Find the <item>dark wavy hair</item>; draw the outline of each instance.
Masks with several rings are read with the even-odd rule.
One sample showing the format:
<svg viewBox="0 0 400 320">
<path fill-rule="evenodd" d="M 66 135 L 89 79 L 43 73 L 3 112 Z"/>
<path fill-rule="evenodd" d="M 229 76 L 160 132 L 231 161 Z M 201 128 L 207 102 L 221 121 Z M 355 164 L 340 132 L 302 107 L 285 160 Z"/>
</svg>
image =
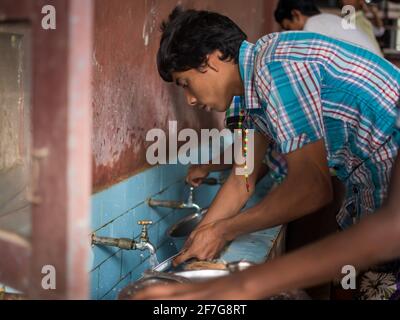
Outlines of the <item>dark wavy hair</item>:
<svg viewBox="0 0 400 320">
<path fill-rule="evenodd" d="M 280 0 L 274 13 L 276 21 L 281 24 L 284 19 L 292 20 L 292 10 L 298 10 L 304 15 L 310 17 L 321 13 L 317 6 L 313 0 Z"/>
<path fill-rule="evenodd" d="M 167 82 L 172 82 L 172 72 L 179 72 L 186 71 L 193 68 L 198 68 L 202 66 L 206 63 L 207 55 L 217 50 L 222 52 L 221 60 L 225 61 L 229 61 L 233 59 L 235 63 L 238 63 L 239 55 L 239 50 L 242 42 L 247 39 L 246 35 L 232 20 L 225 16 L 214 12 L 193 10 L 185 10 L 178 5 L 169 16 L 167 21 L 162 22 L 161 27 L 162 36 L 160 43 L 160 47 L 157 54 L 157 65 L 160 76 Z"/>
</svg>

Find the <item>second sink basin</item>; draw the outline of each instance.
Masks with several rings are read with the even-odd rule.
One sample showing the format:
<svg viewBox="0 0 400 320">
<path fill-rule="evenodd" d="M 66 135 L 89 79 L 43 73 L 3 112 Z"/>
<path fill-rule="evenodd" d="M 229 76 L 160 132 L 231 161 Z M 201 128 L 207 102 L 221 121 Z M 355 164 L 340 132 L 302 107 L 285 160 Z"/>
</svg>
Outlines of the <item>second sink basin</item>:
<svg viewBox="0 0 400 320">
<path fill-rule="evenodd" d="M 178 251 L 181 249 L 184 243 L 187 238 L 200 222 L 206 214 L 208 209 L 203 209 L 198 213 L 194 213 L 187 216 L 180 220 L 169 228 L 167 231 L 167 236 L 172 239 Z"/>
<path fill-rule="evenodd" d="M 203 209 L 198 213 L 194 213 L 187 216 L 182 219 L 175 224 L 171 226 L 167 232 L 168 236 L 172 238 L 187 238 L 190 234 L 200 222 L 202 220 L 208 209 Z"/>
</svg>

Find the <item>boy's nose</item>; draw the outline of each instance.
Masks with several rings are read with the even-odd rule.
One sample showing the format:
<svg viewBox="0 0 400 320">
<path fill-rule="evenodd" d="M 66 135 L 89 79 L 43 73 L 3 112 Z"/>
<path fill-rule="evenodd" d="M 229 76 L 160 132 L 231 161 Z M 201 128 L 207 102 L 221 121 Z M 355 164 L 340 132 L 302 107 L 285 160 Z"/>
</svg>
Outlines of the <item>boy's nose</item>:
<svg viewBox="0 0 400 320">
<path fill-rule="evenodd" d="M 187 102 L 189 105 L 194 106 L 197 104 L 197 101 L 195 97 L 190 94 L 191 93 L 186 92 L 186 96 Z"/>
</svg>

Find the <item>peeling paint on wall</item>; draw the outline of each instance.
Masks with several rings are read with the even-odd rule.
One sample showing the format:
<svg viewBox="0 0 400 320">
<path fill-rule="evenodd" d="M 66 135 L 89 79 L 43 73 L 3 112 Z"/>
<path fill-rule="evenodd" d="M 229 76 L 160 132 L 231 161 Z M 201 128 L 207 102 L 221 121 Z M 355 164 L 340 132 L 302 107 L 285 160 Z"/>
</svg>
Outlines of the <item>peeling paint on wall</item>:
<svg viewBox="0 0 400 320">
<path fill-rule="evenodd" d="M 0 171 L 6 170 L 22 162 L 23 135 L 21 135 L 24 126 L 23 109 L 23 99 L 24 95 L 21 78 L 22 72 L 22 36 L 16 35 L 9 33 L 0 33 L 0 50 L 2 57 L 0 63 L 0 157 Z"/>
<path fill-rule="evenodd" d="M 101 72 L 102 71 L 102 67 L 98 62 L 96 58 L 96 52 L 97 51 L 93 50 L 92 59 L 92 64 L 97 70 Z"/>
<path fill-rule="evenodd" d="M 142 37 L 144 41 L 144 45 L 147 47 L 149 43 L 150 37 L 151 33 L 152 34 L 156 27 L 157 13 L 156 5 L 156 1 L 155 0 L 151 0 L 150 7 L 149 11 L 148 8 L 148 0 L 145 0 L 145 14 L 146 16 L 144 22 L 143 28 Z"/>
<path fill-rule="evenodd" d="M 145 158 L 146 146 L 145 137 L 148 130 L 155 128 L 168 129 L 168 120 L 177 120 L 179 129 L 190 128 L 197 130 L 201 128 L 221 128 L 223 123 L 223 114 L 213 114 L 187 107 L 182 92 L 172 85 L 163 82 L 158 74 L 156 64 L 156 54 L 160 39 L 159 24 L 179 2 L 188 7 L 218 11 L 231 17 L 246 31 L 251 42 L 263 35 L 266 25 L 264 12 L 269 5 L 271 18 L 275 0 L 267 4 L 262 0 L 248 0 L 244 8 L 242 0 L 221 1 L 217 0 L 201 0 L 186 1 L 166 0 L 120 0 L 116 1 L 96 0 L 94 49 L 92 57 L 92 64 L 94 68 L 93 89 L 93 135 L 92 139 L 93 157 L 93 178 L 94 190 L 99 190 L 148 167 Z"/>
</svg>

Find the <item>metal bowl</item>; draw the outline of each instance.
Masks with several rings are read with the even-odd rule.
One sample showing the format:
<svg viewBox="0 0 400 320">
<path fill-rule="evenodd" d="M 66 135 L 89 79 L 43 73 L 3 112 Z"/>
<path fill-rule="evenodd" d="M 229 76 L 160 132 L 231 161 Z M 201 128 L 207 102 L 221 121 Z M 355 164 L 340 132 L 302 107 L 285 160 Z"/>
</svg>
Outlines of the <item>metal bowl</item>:
<svg viewBox="0 0 400 320">
<path fill-rule="evenodd" d="M 142 290 L 148 287 L 156 285 L 167 285 L 175 283 L 181 283 L 200 282 L 228 275 L 229 274 L 229 270 L 214 270 L 206 269 L 204 270 L 196 270 L 184 271 L 172 273 L 161 273 L 156 272 L 153 274 L 150 274 L 154 272 L 152 271 L 146 275 L 146 273 L 142 278 L 135 282 L 134 282 L 122 289 L 118 295 L 118 300 L 132 300 L 136 294 L 137 294 Z"/>
<path fill-rule="evenodd" d="M 199 282 L 221 277 L 226 276 L 230 274 L 229 270 L 223 270 L 207 269 L 204 269 L 200 270 L 189 270 L 177 272 L 175 272 L 175 275 L 188 279 L 192 282 Z"/>
<path fill-rule="evenodd" d="M 206 213 L 208 209 L 203 209 L 198 213 L 194 213 L 187 216 L 179 221 L 168 229 L 167 234 L 170 238 L 177 239 L 183 239 L 187 238 L 196 227 L 201 221 Z"/>
</svg>

